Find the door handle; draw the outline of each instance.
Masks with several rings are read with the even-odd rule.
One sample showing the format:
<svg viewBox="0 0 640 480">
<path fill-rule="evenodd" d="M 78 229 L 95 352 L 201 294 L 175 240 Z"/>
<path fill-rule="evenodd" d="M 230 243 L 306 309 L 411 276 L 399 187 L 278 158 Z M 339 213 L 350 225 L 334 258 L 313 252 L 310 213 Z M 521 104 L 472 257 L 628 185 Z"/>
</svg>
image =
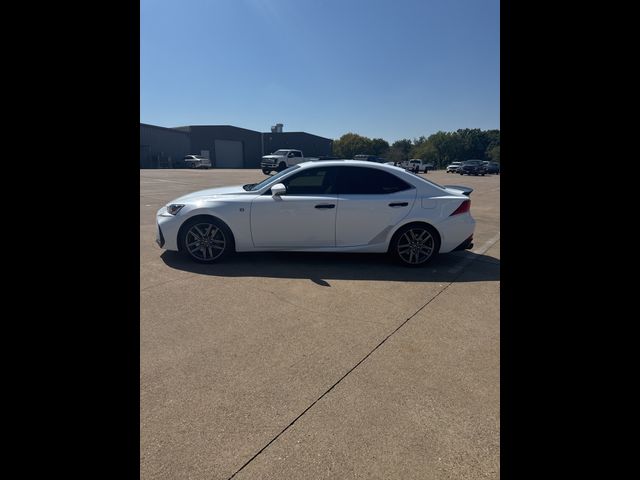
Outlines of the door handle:
<svg viewBox="0 0 640 480">
<path fill-rule="evenodd" d="M 315 208 L 320 209 L 330 209 L 335 208 L 335 204 L 318 204 L 320 205 L 316 205 Z"/>
<path fill-rule="evenodd" d="M 396 203 L 390 203 L 389 206 L 392 207 L 401 207 L 408 206 L 408 202 L 398 202 Z"/>
</svg>

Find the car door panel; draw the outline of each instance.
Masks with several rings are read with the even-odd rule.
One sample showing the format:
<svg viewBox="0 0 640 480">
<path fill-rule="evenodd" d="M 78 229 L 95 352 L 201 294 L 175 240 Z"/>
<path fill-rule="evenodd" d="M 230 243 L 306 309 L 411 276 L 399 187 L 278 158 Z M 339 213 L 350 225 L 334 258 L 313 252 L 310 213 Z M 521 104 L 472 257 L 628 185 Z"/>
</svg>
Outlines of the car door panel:
<svg viewBox="0 0 640 480">
<path fill-rule="evenodd" d="M 316 248 L 335 247 L 335 225 L 338 200 L 335 183 L 335 172 L 333 168 L 321 167 L 305 170 L 282 181 L 287 189 L 286 193 L 275 197 L 269 192 L 254 199 L 251 208 L 251 221 L 252 239 L 255 247 L 260 248 L 270 247 L 277 248 L 285 247 Z"/>
<path fill-rule="evenodd" d="M 251 228 L 254 247 L 305 247 L 310 248 L 335 247 L 335 223 L 338 199 L 336 195 L 287 196 L 275 197 L 268 195 L 263 195 L 253 200 L 251 210 Z M 334 205 L 333 209 L 325 207 L 329 205 Z"/>
<path fill-rule="evenodd" d="M 381 242 L 380 234 L 387 231 L 398 223 L 409 214 L 416 198 L 416 189 L 389 194 L 377 195 L 360 195 L 340 194 L 336 220 L 336 246 L 341 247 L 367 245 Z"/>
<path fill-rule="evenodd" d="M 338 194 L 339 200 L 336 218 L 336 247 L 349 247 L 367 245 L 383 242 L 386 238 L 385 232 L 397 224 L 408 215 L 412 208 L 417 194 L 416 189 L 396 176 L 378 169 L 363 167 L 348 166 L 340 169 L 338 175 Z"/>
</svg>

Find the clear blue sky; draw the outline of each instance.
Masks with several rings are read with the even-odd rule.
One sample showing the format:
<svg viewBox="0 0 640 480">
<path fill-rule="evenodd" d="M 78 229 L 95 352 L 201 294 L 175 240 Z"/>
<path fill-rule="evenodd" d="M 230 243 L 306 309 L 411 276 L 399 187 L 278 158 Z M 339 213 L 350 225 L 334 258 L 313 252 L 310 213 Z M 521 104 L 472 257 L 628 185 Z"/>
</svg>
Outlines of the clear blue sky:
<svg viewBox="0 0 640 480">
<path fill-rule="evenodd" d="M 499 0 L 140 0 L 140 121 L 166 127 L 201 124 L 228 124 L 265 132 L 276 123 L 284 123 L 284 131 L 304 131 L 335 139 L 350 131 L 373 138 L 379 137 L 389 141 L 463 128 L 499 129 Z"/>
</svg>

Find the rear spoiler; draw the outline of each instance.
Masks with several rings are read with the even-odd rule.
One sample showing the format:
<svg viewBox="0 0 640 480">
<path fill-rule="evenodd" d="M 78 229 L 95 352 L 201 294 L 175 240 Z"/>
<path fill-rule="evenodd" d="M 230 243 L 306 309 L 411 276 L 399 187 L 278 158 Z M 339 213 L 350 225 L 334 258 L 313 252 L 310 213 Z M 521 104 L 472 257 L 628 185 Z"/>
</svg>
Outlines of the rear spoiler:
<svg viewBox="0 0 640 480">
<path fill-rule="evenodd" d="M 470 195 L 473 191 L 473 189 L 469 187 L 464 186 L 450 185 L 444 185 L 444 188 L 461 191 L 460 192 L 463 194 L 467 196 L 471 196 Z"/>
</svg>

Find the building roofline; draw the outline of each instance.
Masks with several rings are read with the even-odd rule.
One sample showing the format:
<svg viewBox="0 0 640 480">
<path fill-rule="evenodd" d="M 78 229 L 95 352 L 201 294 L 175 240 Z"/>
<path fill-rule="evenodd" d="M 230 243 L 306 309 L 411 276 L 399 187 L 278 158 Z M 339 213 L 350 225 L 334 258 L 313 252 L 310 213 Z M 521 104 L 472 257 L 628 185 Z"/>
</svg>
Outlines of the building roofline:
<svg viewBox="0 0 640 480">
<path fill-rule="evenodd" d="M 150 127 L 153 128 L 157 129 L 168 130 L 175 133 L 183 134 L 187 135 L 189 133 L 179 130 L 177 130 L 173 127 L 165 127 L 149 124 L 145 124 L 147 123 L 140 122 L 140 126 Z"/>
</svg>

